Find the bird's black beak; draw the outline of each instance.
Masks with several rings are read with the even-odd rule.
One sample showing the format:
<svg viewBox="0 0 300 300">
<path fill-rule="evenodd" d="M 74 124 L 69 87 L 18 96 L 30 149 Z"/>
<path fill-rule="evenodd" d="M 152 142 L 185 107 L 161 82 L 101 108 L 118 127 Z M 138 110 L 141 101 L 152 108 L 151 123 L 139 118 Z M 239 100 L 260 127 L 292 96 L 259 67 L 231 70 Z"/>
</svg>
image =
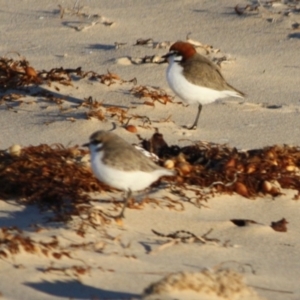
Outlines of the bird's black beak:
<svg viewBox="0 0 300 300">
<path fill-rule="evenodd" d="M 163 61 L 159 63 L 163 63 L 168 62 L 168 58 L 174 54 L 174 53 L 175 52 L 171 51 L 162 56 Z"/>
<path fill-rule="evenodd" d="M 90 143 L 86 143 L 81 146 L 83 147 L 89 147 Z"/>
<path fill-rule="evenodd" d="M 167 59 L 170 55 L 171 55 L 173 54 L 169 52 L 162 56 L 162 59 L 163 57 L 166 61 Z"/>
<path fill-rule="evenodd" d="M 163 60 L 158 63 L 160 64 L 167 63 L 168 61 L 168 57 L 172 54 L 168 53 L 160 57 L 163 59 Z"/>
</svg>

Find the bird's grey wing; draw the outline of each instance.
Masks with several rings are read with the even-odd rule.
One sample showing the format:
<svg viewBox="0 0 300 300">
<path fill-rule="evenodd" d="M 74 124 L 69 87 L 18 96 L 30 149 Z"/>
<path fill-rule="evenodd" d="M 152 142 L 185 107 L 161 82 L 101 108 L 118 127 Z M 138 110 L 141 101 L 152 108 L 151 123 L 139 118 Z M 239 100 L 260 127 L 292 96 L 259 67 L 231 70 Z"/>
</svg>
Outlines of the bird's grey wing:
<svg viewBox="0 0 300 300">
<path fill-rule="evenodd" d="M 227 84 L 225 80 L 218 67 L 209 60 L 204 57 L 194 60 L 188 60 L 184 62 L 184 70 L 183 72 L 189 82 L 196 84 L 209 88 L 217 90 L 223 90 L 227 88 Z"/>
<path fill-rule="evenodd" d="M 116 167 L 121 166 L 123 170 L 130 171 L 138 169 L 139 170 L 149 172 L 154 170 L 159 167 L 141 152 L 131 145 L 124 141 L 120 139 L 114 146 L 108 148 L 103 159 L 103 161 L 108 163 L 112 166 Z"/>
</svg>

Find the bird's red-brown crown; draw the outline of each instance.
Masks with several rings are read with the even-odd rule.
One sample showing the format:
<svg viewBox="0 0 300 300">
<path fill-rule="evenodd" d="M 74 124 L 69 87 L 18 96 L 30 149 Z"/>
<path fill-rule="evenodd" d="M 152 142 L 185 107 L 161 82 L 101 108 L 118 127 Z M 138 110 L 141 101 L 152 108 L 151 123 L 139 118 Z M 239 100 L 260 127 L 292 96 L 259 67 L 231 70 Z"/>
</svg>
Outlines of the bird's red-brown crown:
<svg viewBox="0 0 300 300">
<path fill-rule="evenodd" d="M 195 47 L 191 44 L 187 42 L 180 41 L 176 41 L 170 48 L 169 51 L 175 51 L 179 53 L 183 58 L 185 60 L 191 57 L 196 53 L 197 53 Z"/>
</svg>

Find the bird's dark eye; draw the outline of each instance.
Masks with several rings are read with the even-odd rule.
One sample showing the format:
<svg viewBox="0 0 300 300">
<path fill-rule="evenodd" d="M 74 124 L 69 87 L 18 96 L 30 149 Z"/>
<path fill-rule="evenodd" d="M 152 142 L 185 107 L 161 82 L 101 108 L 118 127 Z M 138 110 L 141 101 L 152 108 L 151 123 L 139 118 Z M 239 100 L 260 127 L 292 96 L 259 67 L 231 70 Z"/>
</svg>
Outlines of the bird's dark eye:
<svg viewBox="0 0 300 300">
<path fill-rule="evenodd" d="M 101 142 L 97 140 L 93 140 L 89 143 L 95 145 L 96 145 L 100 143 L 101 143 Z"/>
</svg>

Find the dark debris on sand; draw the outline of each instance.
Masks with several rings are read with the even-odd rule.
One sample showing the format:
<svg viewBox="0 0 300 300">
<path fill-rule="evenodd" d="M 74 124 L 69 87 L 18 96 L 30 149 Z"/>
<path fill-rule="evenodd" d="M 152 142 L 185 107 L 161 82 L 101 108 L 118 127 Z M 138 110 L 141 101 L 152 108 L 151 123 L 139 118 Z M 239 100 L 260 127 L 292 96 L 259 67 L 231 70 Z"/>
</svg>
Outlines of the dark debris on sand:
<svg viewBox="0 0 300 300">
<path fill-rule="evenodd" d="M 171 180 L 178 188 L 183 189 L 188 185 L 192 185 L 199 189 L 199 193 L 206 189 L 205 194 L 209 190 L 208 194 L 212 196 L 216 193 L 236 193 L 251 199 L 268 194 L 274 197 L 282 194 L 282 189 L 294 189 L 298 191 L 294 199 L 298 199 L 300 188 L 300 152 L 298 147 L 282 146 L 274 146 L 256 150 L 242 151 L 223 145 L 204 143 L 199 142 L 185 147 L 173 146 L 169 147 L 161 135 L 159 139 L 161 147 L 152 144 L 155 153 L 160 155 L 160 164 L 166 166 L 169 162 L 174 163 L 171 167 L 177 169 L 177 175 Z M 94 177 L 88 165 L 83 163 L 82 158 L 89 152 L 76 147 L 66 148 L 58 144 L 50 146 L 42 143 L 42 145 L 22 148 L 18 154 L 8 150 L 0 151 L 0 197 L 6 199 L 14 197 L 21 199 L 23 203 L 36 203 L 53 211 L 58 214 L 78 215 L 75 204 L 86 203 L 92 199 L 88 193 L 106 191 L 110 188 L 102 184 Z M 143 140 L 142 144 L 151 145 L 155 137 L 147 141 Z"/>
</svg>

